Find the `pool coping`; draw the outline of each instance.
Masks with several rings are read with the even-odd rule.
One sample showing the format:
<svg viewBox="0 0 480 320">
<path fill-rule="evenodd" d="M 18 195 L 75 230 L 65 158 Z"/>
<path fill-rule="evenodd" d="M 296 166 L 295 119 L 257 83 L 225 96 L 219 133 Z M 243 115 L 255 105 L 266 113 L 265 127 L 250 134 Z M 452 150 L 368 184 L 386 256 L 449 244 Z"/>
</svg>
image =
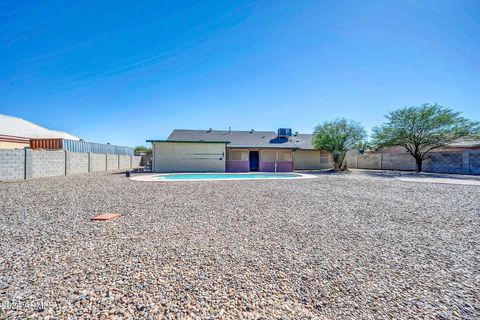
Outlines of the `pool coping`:
<svg viewBox="0 0 480 320">
<path fill-rule="evenodd" d="M 223 174 L 228 175 L 233 173 L 222 172 L 203 172 L 201 173 L 189 172 L 177 173 L 158 173 L 146 175 L 136 176 L 128 178 L 133 181 L 152 182 L 188 182 L 211 181 L 242 181 L 265 180 L 289 180 L 310 179 L 319 177 L 315 175 L 293 172 L 280 172 L 277 174 L 281 174 L 292 173 L 299 176 L 297 177 L 288 177 L 290 178 L 283 177 L 261 178 L 237 178 L 215 179 L 191 179 L 169 180 L 163 180 L 153 178 L 160 175 L 183 174 L 217 174 L 221 175 Z M 254 173 L 250 172 L 247 172 L 245 173 L 234 173 L 235 174 L 247 176 Z M 275 175 L 275 173 L 268 172 L 267 174 Z"/>
</svg>

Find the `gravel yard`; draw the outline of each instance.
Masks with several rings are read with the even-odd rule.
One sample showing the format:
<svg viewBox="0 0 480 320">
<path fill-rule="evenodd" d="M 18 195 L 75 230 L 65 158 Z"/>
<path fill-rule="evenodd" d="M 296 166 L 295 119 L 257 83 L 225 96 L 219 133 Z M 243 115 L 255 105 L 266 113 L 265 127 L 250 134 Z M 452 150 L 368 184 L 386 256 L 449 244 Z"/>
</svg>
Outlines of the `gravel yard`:
<svg viewBox="0 0 480 320">
<path fill-rule="evenodd" d="M 235 181 L 157 183 L 131 181 L 119 174 L 98 174 L 42 179 L 16 183 L 0 183 L 1 208 L 0 217 L 0 284 L 1 318 L 93 318 L 97 319 L 150 318 L 270 318 L 281 319 L 304 318 L 320 319 L 343 318 L 369 319 L 410 318 L 454 318 L 479 319 L 480 312 L 480 186 L 430 184 L 402 182 L 389 175 L 377 176 L 362 172 L 343 175 L 325 174 L 310 180 Z M 122 213 L 121 218 L 108 222 L 90 222 L 90 216 L 110 212 Z"/>
</svg>

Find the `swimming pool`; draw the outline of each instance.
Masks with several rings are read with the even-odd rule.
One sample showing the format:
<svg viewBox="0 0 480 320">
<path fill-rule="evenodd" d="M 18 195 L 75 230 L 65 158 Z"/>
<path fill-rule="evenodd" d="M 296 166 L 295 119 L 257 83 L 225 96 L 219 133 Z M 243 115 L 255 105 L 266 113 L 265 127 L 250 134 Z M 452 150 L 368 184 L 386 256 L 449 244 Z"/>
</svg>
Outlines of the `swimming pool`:
<svg viewBox="0 0 480 320">
<path fill-rule="evenodd" d="M 315 178 L 315 176 L 311 175 L 295 173 L 267 173 L 261 172 L 263 173 L 179 173 L 157 174 L 145 176 L 136 176 L 131 178 L 132 180 L 141 181 L 202 181 L 225 180 L 262 180 L 266 179 L 270 180 L 275 179 L 296 179 Z"/>
</svg>

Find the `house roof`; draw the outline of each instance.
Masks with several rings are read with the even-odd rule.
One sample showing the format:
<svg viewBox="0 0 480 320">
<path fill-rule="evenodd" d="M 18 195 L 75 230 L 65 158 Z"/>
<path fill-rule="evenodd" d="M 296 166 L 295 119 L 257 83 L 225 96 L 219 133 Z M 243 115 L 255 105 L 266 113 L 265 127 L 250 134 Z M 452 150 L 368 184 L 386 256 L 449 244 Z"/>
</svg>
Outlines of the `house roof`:
<svg viewBox="0 0 480 320">
<path fill-rule="evenodd" d="M 295 143 L 298 147 L 300 149 L 312 150 L 315 149 L 315 148 L 312 143 L 313 138 L 313 134 L 297 134 L 299 135 L 294 135 L 292 138 L 293 143 Z"/>
<path fill-rule="evenodd" d="M 480 140 L 470 139 L 462 139 L 455 142 L 448 145 L 447 145 L 448 147 L 457 148 L 469 148 L 480 147 Z"/>
<path fill-rule="evenodd" d="M 276 148 L 301 149 L 314 149 L 311 143 L 312 135 L 306 134 L 301 134 L 292 136 L 291 139 L 283 138 L 279 138 L 274 131 L 241 131 L 219 130 L 183 130 L 175 129 L 170 135 L 167 140 L 172 141 L 229 141 L 228 148 Z"/>
<path fill-rule="evenodd" d="M 159 139 L 159 140 L 154 139 L 152 140 L 146 140 L 146 142 L 151 142 L 151 143 L 155 142 L 172 143 L 212 143 L 227 144 L 230 142 L 228 141 L 216 141 L 210 140 L 212 141 L 194 140 L 163 140 Z"/>
<path fill-rule="evenodd" d="M 31 138 L 61 138 L 73 140 L 80 140 L 80 138 L 65 132 L 61 131 L 52 130 L 45 128 L 23 119 L 6 115 L 0 114 L 0 135 L 5 136 L 24 138 L 30 139 Z"/>
</svg>

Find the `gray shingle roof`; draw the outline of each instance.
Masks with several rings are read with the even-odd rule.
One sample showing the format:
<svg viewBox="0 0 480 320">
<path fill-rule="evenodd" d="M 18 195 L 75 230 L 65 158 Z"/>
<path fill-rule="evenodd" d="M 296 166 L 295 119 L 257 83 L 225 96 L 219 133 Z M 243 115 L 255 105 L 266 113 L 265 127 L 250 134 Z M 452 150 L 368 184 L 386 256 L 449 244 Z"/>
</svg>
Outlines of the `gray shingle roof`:
<svg viewBox="0 0 480 320">
<path fill-rule="evenodd" d="M 470 139 L 462 139 L 448 145 L 448 147 L 461 148 L 467 148 L 480 147 L 480 140 Z"/>
<path fill-rule="evenodd" d="M 299 134 L 297 135 L 292 137 L 292 141 L 297 145 L 299 149 L 306 149 L 311 150 L 315 149 L 312 143 L 313 135 L 314 134 Z"/>
<path fill-rule="evenodd" d="M 273 131 L 239 131 L 217 130 L 179 130 L 177 129 L 172 132 L 168 138 L 168 140 L 184 141 L 229 141 L 228 147 L 235 148 L 245 147 L 262 148 L 272 148 L 313 149 L 311 142 L 312 134 L 300 134 L 291 138 L 290 140 L 285 138 L 278 138 L 276 133 Z"/>
</svg>

